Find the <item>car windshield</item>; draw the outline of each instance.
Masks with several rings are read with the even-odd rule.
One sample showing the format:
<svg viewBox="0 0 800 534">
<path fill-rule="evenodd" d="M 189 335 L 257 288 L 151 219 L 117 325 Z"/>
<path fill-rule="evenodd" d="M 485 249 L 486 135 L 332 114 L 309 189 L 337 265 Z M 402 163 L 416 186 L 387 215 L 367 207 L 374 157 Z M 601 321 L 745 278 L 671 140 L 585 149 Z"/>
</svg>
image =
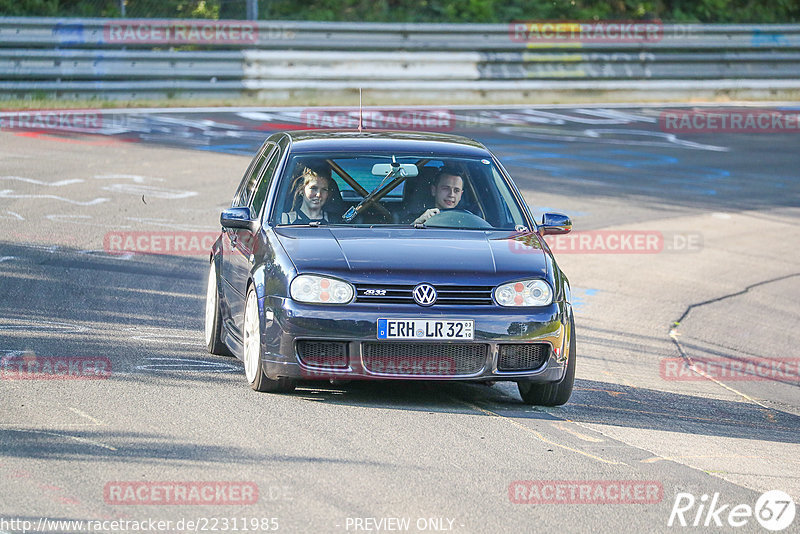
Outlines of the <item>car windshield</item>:
<svg viewBox="0 0 800 534">
<path fill-rule="evenodd" d="M 484 158 L 443 157 L 384 154 L 315 154 L 296 154 L 290 159 L 281 179 L 269 223 L 278 225 L 405 226 L 475 229 L 493 229 L 511 230 L 528 225 L 512 190 L 492 160 Z"/>
</svg>

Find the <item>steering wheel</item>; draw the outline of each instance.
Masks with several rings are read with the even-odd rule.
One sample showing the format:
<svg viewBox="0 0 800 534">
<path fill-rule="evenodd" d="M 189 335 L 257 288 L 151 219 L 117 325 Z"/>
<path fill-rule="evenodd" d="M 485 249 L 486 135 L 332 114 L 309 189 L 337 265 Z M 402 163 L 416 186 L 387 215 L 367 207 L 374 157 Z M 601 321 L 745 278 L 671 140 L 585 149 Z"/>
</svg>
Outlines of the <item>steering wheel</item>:
<svg viewBox="0 0 800 534">
<path fill-rule="evenodd" d="M 425 225 L 429 227 L 444 227 L 467 228 L 492 228 L 492 225 L 480 217 L 466 210 L 455 208 L 453 209 L 440 211 L 440 213 L 431 217 L 426 221 Z"/>
</svg>

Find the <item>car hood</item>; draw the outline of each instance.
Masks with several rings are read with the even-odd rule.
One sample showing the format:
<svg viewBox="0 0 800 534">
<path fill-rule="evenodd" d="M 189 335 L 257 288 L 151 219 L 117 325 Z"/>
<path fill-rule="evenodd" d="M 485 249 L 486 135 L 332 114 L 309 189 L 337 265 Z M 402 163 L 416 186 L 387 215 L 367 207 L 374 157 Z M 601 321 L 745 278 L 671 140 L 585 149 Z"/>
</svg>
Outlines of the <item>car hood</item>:
<svg viewBox="0 0 800 534">
<path fill-rule="evenodd" d="M 549 257 L 542 249 L 538 236 L 533 233 L 520 234 L 507 231 L 482 231 L 443 229 L 295 227 L 277 227 L 275 233 L 299 273 L 321 273 L 339 276 L 353 282 L 391 281 L 400 284 L 414 284 L 424 280 L 431 283 L 450 283 L 493 284 L 526 277 L 547 277 Z"/>
</svg>

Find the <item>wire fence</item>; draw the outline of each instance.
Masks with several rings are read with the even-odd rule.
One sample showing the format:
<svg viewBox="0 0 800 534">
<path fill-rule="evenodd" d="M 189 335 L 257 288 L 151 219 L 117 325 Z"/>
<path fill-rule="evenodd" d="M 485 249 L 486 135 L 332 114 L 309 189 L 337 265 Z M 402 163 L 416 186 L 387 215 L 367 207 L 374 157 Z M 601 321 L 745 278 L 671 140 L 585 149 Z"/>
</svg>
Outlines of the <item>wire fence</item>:
<svg viewBox="0 0 800 534">
<path fill-rule="evenodd" d="M 74 17 L 83 18 L 179 18 L 253 20 L 258 18 L 258 0 L 31 0 L 27 1 L 11 0 L 0 0 L 0 16 Z M 262 0 L 262 9 L 268 8 L 266 1 Z"/>
<path fill-rule="evenodd" d="M 537 0 L 306 0 L 302 1 L 292 0 L 0 0 L 0 17 L 37 17 L 180 18 L 346 22 L 423 23 L 506 23 L 523 20 L 598 21 L 661 21 L 665 23 L 800 23 L 800 3 L 796 0 L 725 1 L 719 0 L 667 1 L 599 0 L 559 1 Z"/>
</svg>

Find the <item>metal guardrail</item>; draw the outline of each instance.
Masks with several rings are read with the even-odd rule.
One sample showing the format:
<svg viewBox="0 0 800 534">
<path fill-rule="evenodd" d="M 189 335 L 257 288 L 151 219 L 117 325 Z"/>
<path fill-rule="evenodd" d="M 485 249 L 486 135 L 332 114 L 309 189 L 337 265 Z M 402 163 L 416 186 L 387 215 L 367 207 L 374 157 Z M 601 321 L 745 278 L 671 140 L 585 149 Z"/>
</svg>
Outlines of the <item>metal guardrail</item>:
<svg viewBox="0 0 800 534">
<path fill-rule="evenodd" d="M 0 18 L 0 98 L 23 98 L 33 93 L 72 97 L 127 98 L 138 97 L 267 94 L 275 91 L 290 97 L 293 92 L 351 91 L 359 87 L 396 94 L 470 93 L 551 90 L 577 88 L 583 90 L 675 90 L 713 90 L 714 84 L 721 90 L 756 88 L 800 91 L 800 25 L 657 25 L 657 32 L 638 41 L 537 41 L 505 25 L 342 23 L 293 22 L 22 18 Z"/>
</svg>

